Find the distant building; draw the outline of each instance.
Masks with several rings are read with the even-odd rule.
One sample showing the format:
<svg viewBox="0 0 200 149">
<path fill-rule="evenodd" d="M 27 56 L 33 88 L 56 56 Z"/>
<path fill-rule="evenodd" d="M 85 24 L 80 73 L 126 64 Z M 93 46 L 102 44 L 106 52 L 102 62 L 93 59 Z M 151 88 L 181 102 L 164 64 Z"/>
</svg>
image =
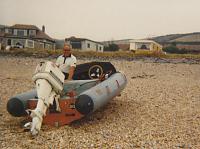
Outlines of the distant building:
<svg viewBox="0 0 200 149">
<path fill-rule="evenodd" d="M 124 51 L 125 51 L 129 50 L 130 46 L 130 41 L 133 39 L 121 39 L 123 40 L 118 40 L 104 41 L 101 43 L 106 47 L 110 47 L 108 46 L 114 44 L 117 45 L 119 48 L 119 50 Z"/>
<path fill-rule="evenodd" d="M 144 50 L 157 51 L 161 51 L 162 49 L 162 45 L 159 44 L 151 40 L 131 40 L 130 43 L 130 50 L 135 50 L 133 51 L 140 50 Z"/>
<path fill-rule="evenodd" d="M 12 26 L 0 26 L 0 41 L 4 47 L 8 46 L 15 47 L 34 48 L 43 49 L 55 49 L 55 41 L 45 33 L 45 27 L 43 26 L 41 31 L 37 26 L 33 25 L 16 24 Z"/>
<path fill-rule="evenodd" d="M 83 38 L 69 37 L 71 38 L 67 38 L 66 37 L 65 42 L 71 45 L 72 46 L 72 50 L 73 49 L 88 51 L 92 51 L 103 52 L 104 50 L 104 45 L 99 42 L 93 41 L 89 39 Z"/>
</svg>

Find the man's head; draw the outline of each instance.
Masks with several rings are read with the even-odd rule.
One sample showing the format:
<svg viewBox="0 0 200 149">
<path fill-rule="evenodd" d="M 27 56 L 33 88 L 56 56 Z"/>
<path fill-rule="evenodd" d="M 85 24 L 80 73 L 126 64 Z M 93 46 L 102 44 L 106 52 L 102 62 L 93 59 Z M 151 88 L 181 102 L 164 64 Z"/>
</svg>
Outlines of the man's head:
<svg viewBox="0 0 200 149">
<path fill-rule="evenodd" d="M 67 57 L 71 55 L 71 49 L 70 45 L 66 44 L 65 44 L 63 48 L 63 54 L 66 58 Z"/>
</svg>

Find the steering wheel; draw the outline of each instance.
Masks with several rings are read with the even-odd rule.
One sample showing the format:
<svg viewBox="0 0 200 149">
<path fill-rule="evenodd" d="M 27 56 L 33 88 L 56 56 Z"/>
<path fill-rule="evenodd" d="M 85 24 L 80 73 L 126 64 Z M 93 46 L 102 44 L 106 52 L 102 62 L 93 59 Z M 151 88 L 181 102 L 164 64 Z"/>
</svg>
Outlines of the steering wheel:
<svg viewBox="0 0 200 149">
<path fill-rule="evenodd" d="M 89 78 L 94 79 L 96 79 L 100 77 L 103 73 L 103 68 L 99 65 L 95 65 L 91 67 L 90 68 L 88 72 L 88 74 Z"/>
</svg>

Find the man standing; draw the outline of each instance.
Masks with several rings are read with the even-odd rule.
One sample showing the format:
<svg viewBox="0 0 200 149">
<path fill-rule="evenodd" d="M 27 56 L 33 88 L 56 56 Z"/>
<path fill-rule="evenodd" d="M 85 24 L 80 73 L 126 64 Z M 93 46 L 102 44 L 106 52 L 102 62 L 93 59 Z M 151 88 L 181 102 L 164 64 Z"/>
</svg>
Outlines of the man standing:
<svg viewBox="0 0 200 149">
<path fill-rule="evenodd" d="M 70 80 L 72 79 L 76 65 L 76 63 L 77 61 L 75 56 L 71 54 L 71 49 L 70 45 L 66 44 L 65 44 L 63 48 L 63 55 L 59 56 L 56 61 L 56 64 L 61 70 L 64 74 L 65 76 L 65 81 L 66 79 Z"/>
</svg>

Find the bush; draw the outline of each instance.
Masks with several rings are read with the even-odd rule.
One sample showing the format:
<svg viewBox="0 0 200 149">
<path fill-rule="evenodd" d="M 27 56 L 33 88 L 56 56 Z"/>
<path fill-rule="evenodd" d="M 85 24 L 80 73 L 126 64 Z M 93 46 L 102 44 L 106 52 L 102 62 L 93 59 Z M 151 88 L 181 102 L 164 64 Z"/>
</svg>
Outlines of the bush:
<svg viewBox="0 0 200 149">
<path fill-rule="evenodd" d="M 104 48 L 104 51 L 118 51 L 119 49 L 118 45 L 116 44 L 109 44 L 108 46 Z"/>
<path fill-rule="evenodd" d="M 180 50 L 175 46 L 173 45 L 171 46 L 170 46 L 163 48 L 163 52 L 164 51 L 168 53 L 176 53 Z"/>
<path fill-rule="evenodd" d="M 188 49 L 182 48 L 184 49 L 180 49 L 173 45 L 163 48 L 163 52 L 164 51 L 168 53 L 177 54 L 199 54 L 200 52 L 199 50 L 195 49 L 194 50 Z"/>
</svg>

